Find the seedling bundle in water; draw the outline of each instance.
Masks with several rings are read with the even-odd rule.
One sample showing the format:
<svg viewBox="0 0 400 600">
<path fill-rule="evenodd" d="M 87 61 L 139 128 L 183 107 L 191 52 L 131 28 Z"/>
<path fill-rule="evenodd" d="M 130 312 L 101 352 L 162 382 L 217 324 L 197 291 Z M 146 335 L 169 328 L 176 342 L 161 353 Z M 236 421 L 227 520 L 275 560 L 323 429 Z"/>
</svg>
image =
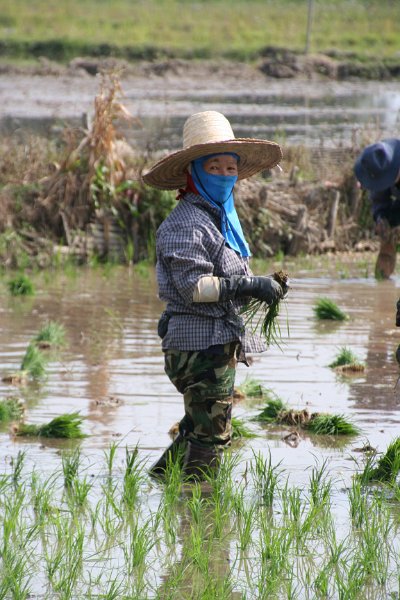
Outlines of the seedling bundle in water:
<svg viewBox="0 0 400 600">
<path fill-rule="evenodd" d="M 341 372 L 362 372 L 365 370 L 365 366 L 352 351 L 348 348 L 342 347 L 336 357 L 334 361 L 327 366 Z"/>
<path fill-rule="evenodd" d="M 368 462 L 361 477 L 364 482 L 374 481 L 387 482 L 393 482 L 400 471 L 400 436 L 392 441 L 383 455 L 376 462 L 376 453 Z"/>
<path fill-rule="evenodd" d="M 16 277 L 8 281 L 7 283 L 10 294 L 14 296 L 32 296 L 35 292 L 33 284 L 29 277 L 23 274 L 21 274 Z"/>
<path fill-rule="evenodd" d="M 62 438 L 73 439 L 86 437 L 84 433 L 81 430 L 81 425 L 83 421 L 83 417 L 79 416 L 78 412 L 60 415 L 56 417 L 48 423 L 40 425 L 22 423 L 17 426 L 14 433 L 18 436 L 33 436 L 49 438 Z"/>
<path fill-rule="evenodd" d="M 279 397 L 268 401 L 262 411 L 252 420 L 268 423 L 273 423 L 298 427 L 305 429 L 313 433 L 321 435 L 356 435 L 360 433 L 359 428 L 349 421 L 342 415 L 334 415 L 322 413 L 309 413 L 308 409 L 298 410 L 290 409 Z"/>
<path fill-rule="evenodd" d="M 277 318 L 279 314 L 282 300 L 279 298 L 270 304 L 262 300 L 257 299 L 253 299 L 242 309 L 241 314 L 243 315 L 245 324 L 250 326 L 253 331 L 258 331 L 264 338 L 268 346 L 273 343 L 280 347 L 281 337 L 282 339 L 279 323 Z M 287 273 L 280 271 L 273 273 L 272 277 L 282 286 L 283 290 L 287 290 L 289 277 Z"/>
<path fill-rule="evenodd" d="M 8 397 L 0 402 L 0 422 L 4 422 L 21 419 L 24 413 L 24 406 L 19 398 L 12 397 Z"/>
<path fill-rule="evenodd" d="M 318 320 L 330 320 L 343 321 L 348 319 L 348 315 L 339 308 L 336 303 L 328 298 L 319 298 L 313 308 L 314 313 Z"/>
</svg>

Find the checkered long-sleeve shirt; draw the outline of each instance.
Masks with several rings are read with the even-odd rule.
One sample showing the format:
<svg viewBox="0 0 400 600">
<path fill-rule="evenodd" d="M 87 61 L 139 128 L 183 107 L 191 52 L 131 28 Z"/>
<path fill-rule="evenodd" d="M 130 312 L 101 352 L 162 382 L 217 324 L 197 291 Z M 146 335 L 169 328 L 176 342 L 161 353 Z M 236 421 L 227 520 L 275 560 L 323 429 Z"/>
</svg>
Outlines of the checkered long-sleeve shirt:
<svg viewBox="0 0 400 600">
<path fill-rule="evenodd" d="M 157 256 L 157 275 L 160 299 L 167 303 L 166 311 L 170 316 L 167 333 L 162 342 L 163 349 L 174 349 L 184 351 L 196 351 L 205 349 L 213 345 L 239 340 L 245 353 L 263 352 L 267 348 L 260 338 L 245 329 L 242 318 L 238 314 L 244 301 L 201 303 L 193 303 L 193 293 L 199 279 L 204 276 L 229 277 L 233 275 L 252 275 L 248 259 L 240 256 L 226 245 L 225 240 L 220 230 L 220 215 L 218 210 L 200 196 L 188 192 L 159 227 L 156 240 Z"/>
</svg>

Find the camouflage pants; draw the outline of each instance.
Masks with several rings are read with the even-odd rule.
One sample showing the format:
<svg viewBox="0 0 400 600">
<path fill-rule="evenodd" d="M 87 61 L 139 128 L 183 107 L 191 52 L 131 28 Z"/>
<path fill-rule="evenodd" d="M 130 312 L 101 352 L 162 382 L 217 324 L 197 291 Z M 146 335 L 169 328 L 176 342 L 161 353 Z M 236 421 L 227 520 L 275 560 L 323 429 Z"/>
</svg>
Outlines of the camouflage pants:
<svg viewBox="0 0 400 600">
<path fill-rule="evenodd" d="M 231 421 L 232 399 L 236 368 L 236 351 L 238 343 L 232 342 L 228 344 L 212 347 L 204 351 L 187 351 L 165 350 L 165 371 L 173 384 L 184 397 L 185 415 L 180 424 L 180 429 L 184 430 L 189 439 L 198 443 L 228 445 L 231 440 Z"/>
</svg>

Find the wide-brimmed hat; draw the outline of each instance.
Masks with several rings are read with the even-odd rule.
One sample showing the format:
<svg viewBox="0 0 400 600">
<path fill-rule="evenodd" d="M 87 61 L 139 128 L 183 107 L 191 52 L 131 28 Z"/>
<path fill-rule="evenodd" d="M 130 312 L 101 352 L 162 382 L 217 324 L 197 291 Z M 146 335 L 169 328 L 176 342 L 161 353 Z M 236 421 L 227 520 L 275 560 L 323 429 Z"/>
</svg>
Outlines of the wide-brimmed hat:
<svg viewBox="0 0 400 600">
<path fill-rule="evenodd" d="M 400 168 L 400 140 L 394 138 L 390 138 L 377 142 L 366 147 L 357 159 L 354 166 L 354 171 L 357 178 L 360 182 L 362 186 L 371 191 L 378 192 L 391 187 L 395 183 L 399 176 Z"/>
<path fill-rule="evenodd" d="M 143 176 L 144 182 L 159 189 L 177 189 L 186 184 L 186 174 L 188 166 L 194 159 L 213 154 L 230 152 L 239 155 L 238 170 L 238 179 L 245 179 L 263 170 L 271 169 L 279 163 L 282 158 L 282 152 L 279 144 L 271 141 L 252 138 L 235 138 L 231 125 L 224 115 L 215 111 L 205 111 L 193 115 L 186 120 L 183 130 L 183 149 L 170 154 L 159 161 Z"/>
</svg>

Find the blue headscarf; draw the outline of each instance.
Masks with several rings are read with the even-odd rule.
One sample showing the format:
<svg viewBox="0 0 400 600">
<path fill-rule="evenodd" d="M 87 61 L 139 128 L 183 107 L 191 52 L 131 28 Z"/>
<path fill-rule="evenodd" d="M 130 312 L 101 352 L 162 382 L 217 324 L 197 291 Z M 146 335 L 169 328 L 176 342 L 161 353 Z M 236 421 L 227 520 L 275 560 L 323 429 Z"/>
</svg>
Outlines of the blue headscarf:
<svg viewBox="0 0 400 600">
<path fill-rule="evenodd" d="M 247 257 L 251 256 L 250 250 L 246 240 L 234 205 L 233 188 L 238 178 L 237 175 L 233 176 L 218 175 L 207 173 L 203 167 L 204 162 L 210 158 L 222 154 L 227 154 L 232 156 L 239 160 L 239 155 L 232 153 L 218 153 L 205 156 L 192 161 L 191 176 L 199 193 L 214 206 L 220 209 L 221 215 L 221 231 L 228 245 L 242 256 Z"/>
</svg>

